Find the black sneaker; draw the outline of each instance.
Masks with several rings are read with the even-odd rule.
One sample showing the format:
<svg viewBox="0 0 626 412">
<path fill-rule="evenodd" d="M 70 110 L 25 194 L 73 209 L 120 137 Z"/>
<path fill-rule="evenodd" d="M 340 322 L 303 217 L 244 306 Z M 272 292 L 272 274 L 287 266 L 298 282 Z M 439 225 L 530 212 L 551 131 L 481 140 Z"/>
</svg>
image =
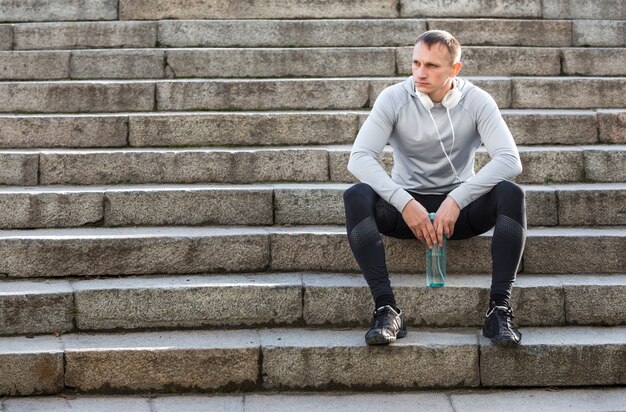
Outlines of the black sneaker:
<svg viewBox="0 0 626 412">
<path fill-rule="evenodd" d="M 365 340 L 368 345 L 386 345 L 396 340 L 396 338 L 404 338 L 407 334 L 407 329 L 403 317 L 402 311 L 398 309 L 398 313 L 391 305 L 387 305 L 381 307 L 374 311 L 371 329 L 366 333 Z"/>
<path fill-rule="evenodd" d="M 522 335 L 512 323 L 513 316 L 511 307 L 500 306 L 496 306 L 495 302 L 491 302 L 489 310 L 487 312 L 482 335 L 490 339 L 492 343 L 502 345 L 516 345 L 520 343 Z"/>
</svg>

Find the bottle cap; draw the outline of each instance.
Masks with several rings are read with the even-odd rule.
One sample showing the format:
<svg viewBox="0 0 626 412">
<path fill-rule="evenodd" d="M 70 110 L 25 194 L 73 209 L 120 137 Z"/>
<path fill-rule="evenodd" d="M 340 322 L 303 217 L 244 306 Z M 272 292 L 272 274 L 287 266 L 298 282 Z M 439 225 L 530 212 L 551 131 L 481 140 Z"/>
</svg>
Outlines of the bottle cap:
<svg viewBox="0 0 626 412">
<path fill-rule="evenodd" d="M 434 221 L 436 213 L 432 212 L 429 215 L 430 220 L 433 221 Z"/>
</svg>

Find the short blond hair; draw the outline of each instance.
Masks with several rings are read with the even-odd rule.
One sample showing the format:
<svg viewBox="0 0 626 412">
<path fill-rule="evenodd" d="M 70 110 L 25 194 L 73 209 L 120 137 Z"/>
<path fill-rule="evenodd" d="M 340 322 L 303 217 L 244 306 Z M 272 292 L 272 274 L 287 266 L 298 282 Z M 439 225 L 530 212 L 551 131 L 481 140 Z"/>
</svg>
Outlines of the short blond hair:
<svg viewBox="0 0 626 412">
<path fill-rule="evenodd" d="M 428 48 L 435 44 L 442 44 L 447 48 L 452 58 L 452 64 L 459 62 L 461 57 L 461 45 L 449 32 L 442 30 L 429 30 L 419 35 L 414 44 L 423 43 L 428 46 Z"/>
</svg>

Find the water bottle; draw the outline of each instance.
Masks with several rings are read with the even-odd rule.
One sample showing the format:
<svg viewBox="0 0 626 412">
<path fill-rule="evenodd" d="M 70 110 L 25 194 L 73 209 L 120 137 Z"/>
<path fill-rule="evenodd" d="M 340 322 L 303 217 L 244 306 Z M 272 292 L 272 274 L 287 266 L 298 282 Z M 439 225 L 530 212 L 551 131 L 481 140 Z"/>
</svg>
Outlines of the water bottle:
<svg viewBox="0 0 626 412">
<path fill-rule="evenodd" d="M 446 239 L 444 235 L 443 240 L 443 245 L 440 247 L 437 242 L 434 244 L 432 249 L 429 249 L 426 245 L 426 275 L 427 285 L 430 287 L 441 287 L 445 286 L 446 280 Z M 434 221 L 435 213 L 430 213 L 429 215 L 431 222 Z"/>
</svg>

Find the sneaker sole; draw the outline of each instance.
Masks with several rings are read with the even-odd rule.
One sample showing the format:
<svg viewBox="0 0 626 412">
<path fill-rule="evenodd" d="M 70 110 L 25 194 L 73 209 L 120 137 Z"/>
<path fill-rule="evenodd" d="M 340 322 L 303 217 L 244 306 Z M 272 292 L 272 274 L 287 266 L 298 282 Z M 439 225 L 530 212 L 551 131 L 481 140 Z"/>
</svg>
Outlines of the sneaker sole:
<svg viewBox="0 0 626 412">
<path fill-rule="evenodd" d="M 373 346 L 377 346 L 388 345 L 398 339 L 403 338 L 409 333 L 405 330 L 403 331 L 399 331 L 396 337 L 385 338 L 385 337 L 381 335 L 377 335 L 370 338 L 371 339 L 366 339 L 367 346 L 368 345 Z"/>
<path fill-rule="evenodd" d="M 492 343 L 498 346 L 510 347 L 511 346 L 519 346 L 521 341 L 521 336 L 519 341 L 511 338 L 501 339 L 497 339 L 493 337 L 487 335 L 483 329 L 483 333 L 482 333 L 484 337 L 489 338 Z"/>
</svg>

